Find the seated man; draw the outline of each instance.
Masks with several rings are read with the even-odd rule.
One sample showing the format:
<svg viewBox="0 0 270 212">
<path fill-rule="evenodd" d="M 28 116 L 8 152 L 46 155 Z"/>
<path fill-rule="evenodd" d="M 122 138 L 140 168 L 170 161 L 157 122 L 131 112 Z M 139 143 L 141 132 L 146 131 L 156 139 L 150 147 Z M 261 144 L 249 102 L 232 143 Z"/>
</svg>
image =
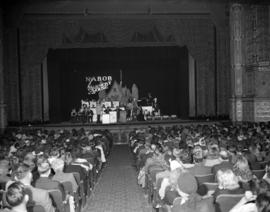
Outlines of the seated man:
<svg viewBox="0 0 270 212">
<path fill-rule="evenodd" d="M 9 171 L 9 165 L 8 161 L 2 160 L 0 162 L 0 189 L 4 189 L 5 186 L 4 186 L 6 182 L 10 180 Z"/>
<path fill-rule="evenodd" d="M 17 169 L 14 174 L 15 180 L 20 181 L 26 188 L 26 193 L 28 194 L 29 198 L 29 204 L 32 203 L 34 204 L 43 206 L 46 212 L 53 212 L 56 210 L 55 209 L 52 204 L 49 194 L 46 190 L 36 188 L 31 185 L 31 184 L 33 177 L 32 172 L 31 174 L 31 169 L 28 165 L 24 164 L 21 164 Z"/>
<path fill-rule="evenodd" d="M 52 164 L 52 167 L 55 172 L 55 174 L 52 178 L 52 180 L 58 181 L 62 183 L 68 181 L 72 183 L 73 192 L 76 192 L 78 188 L 78 185 L 74 176 L 72 173 L 65 173 L 63 172 L 64 166 L 65 165 L 63 160 L 61 159 L 55 159 Z"/>
<path fill-rule="evenodd" d="M 64 168 L 64 172 L 67 173 L 72 173 L 76 172 L 79 173 L 80 177 L 80 181 L 81 179 L 84 183 L 85 188 L 87 188 L 87 179 L 88 173 L 87 175 L 87 170 L 80 165 L 75 163 L 75 159 L 71 153 L 69 152 L 67 152 L 65 156 L 65 157 L 66 166 Z M 78 185 L 81 182 L 77 182 Z"/>
<path fill-rule="evenodd" d="M 204 165 L 209 167 L 213 167 L 213 166 L 221 163 L 219 152 L 219 146 L 214 142 L 213 142 L 209 144 L 208 148 L 209 150 L 208 149 L 208 154 L 204 162 Z"/>
<path fill-rule="evenodd" d="M 29 199 L 29 196 L 26 194 L 25 189 L 23 184 L 19 182 L 14 182 L 9 186 L 7 191 L 6 192 L 5 199 L 8 204 L 11 208 L 12 209 L 6 211 L 15 212 L 27 212 L 27 208 L 26 206 Z"/>
<path fill-rule="evenodd" d="M 201 147 L 202 146 L 195 146 L 193 150 L 193 154 L 194 166 L 188 169 L 190 173 L 194 176 L 203 175 L 211 174 L 211 167 L 208 167 L 204 165 L 203 155 L 203 151 Z"/>
<path fill-rule="evenodd" d="M 51 176 L 51 167 L 48 161 L 48 160 L 43 158 L 41 161 L 38 161 L 38 171 L 40 175 L 40 177 L 36 180 L 35 185 L 35 187 L 47 190 L 52 190 L 57 189 L 61 191 L 63 199 L 64 200 L 66 196 L 64 190 L 63 185 L 59 182 L 51 179 L 50 174 Z"/>
<path fill-rule="evenodd" d="M 172 174 L 166 182 L 166 179 L 163 180 L 159 193 L 160 197 L 170 204 L 173 204 L 173 207 L 171 209 L 172 212 L 180 211 L 195 212 L 213 212 L 215 211 L 214 207 L 213 202 L 203 198 L 196 193 L 197 189 L 197 182 L 194 176 L 185 170 L 177 169 L 178 173 Z M 174 199 L 177 198 L 181 200 L 174 204 Z M 171 192 L 174 191 L 177 193 L 177 196 Z M 164 188 L 169 186 L 169 189 Z"/>
</svg>

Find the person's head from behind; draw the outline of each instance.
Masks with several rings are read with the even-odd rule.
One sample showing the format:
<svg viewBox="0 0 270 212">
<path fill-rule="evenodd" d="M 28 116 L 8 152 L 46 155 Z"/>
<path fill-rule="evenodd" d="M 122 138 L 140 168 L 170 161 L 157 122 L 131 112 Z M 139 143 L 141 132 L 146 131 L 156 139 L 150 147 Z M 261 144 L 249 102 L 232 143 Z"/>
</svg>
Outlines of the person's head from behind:
<svg viewBox="0 0 270 212">
<path fill-rule="evenodd" d="M 244 156 L 240 155 L 238 156 L 237 157 L 236 162 L 233 167 L 233 170 L 234 172 L 242 182 L 247 182 L 251 180 L 253 176 L 253 175 L 250 169 L 248 161 Z"/>
<path fill-rule="evenodd" d="M 256 204 L 258 212 L 270 212 L 270 195 L 269 190 L 268 192 L 262 193 L 257 196 L 256 200 Z"/>
<path fill-rule="evenodd" d="M 26 195 L 24 186 L 22 183 L 18 182 L 13 182 L 7 189 L 6 196 L 6 200 L 9 205 L 11 208 L 20 208 L 18 207 L 26 208 L 26 205 L 29 199 L 28 195 Z M 14 211 L 22 211 L 19 209 L 17 210 Z"/>
<path fill-rule="evenodd" d="M 241 170 L 250 169 L 249 166 L 248 161 L 244 156 L 240 155 L 238 155 L 236 161 L 234 165 L 234 168 L 240 169 Z"/>
<path fill-rule="evenodd" d="M 264 192 L 270 191 L 270 184 L 267 183 L 267 181 L 258 179 L 259 178 L 253 178 L 249 183 L 249 188 L 251 192 L 255 195 L 257 195 L 261 193 L 266 193 Z"/>
<path fill-rule="evenodd" d="M 228 151 L 224 150 L 221 150 L 219 154 L 220 154 L 220 158 L 225 161 L 228 161 L 229 159 L 229 155 Z"/>
<path fill-rule="evenodd" d="M 30 185 L 33 178 L 33 176 L 31 172 L 31 167 L 29 165 L 25 164 L 20 164 L 16 170 L 15 169 L 14 176 L 15 180 L 19 181 L 24 184 L 26 185 Z"/>
<path fill-rule="evenodd" d="M 65 163 L 64 160 L 60 159 L 55 159 L 52 163 L 51 165 L 53 169 L 55 172 L 55 173 L 59 172 L 63 172 Z"/>
<path fill-rule="evenodd" d="M 220 171 L 219 169 L 216 175 L 218 183 L 218 185 L 219 189 L 223 189 L 234 190 L 234 189 L 239 188 L 239 181 L 237 177 L 233 172 L 231 169 L 221 169 Z"/>
</svg>

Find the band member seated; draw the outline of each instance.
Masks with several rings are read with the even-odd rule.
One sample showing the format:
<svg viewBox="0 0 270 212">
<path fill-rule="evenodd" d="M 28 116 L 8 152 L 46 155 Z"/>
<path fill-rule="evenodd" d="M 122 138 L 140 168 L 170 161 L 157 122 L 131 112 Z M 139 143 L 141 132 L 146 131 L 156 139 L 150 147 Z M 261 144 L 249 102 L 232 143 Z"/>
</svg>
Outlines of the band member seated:
<svg viewBox="0 0 270 212">
<path fill-rule="evenodd" d="M 133 104 L 131 98 L 130 100 L 129 98 L 128 103 L 126 107 L 127 113 L 127 119 L 130 120 L 132 119 L 133 108 Z"/>
<path fill-rule="evenodd" d="M 152 93 L 148 93 L 148 95 L 146 99 L 147 105 L 150 106 L 151 106 L 153 102 L 153 98 L 151 94 Z"/>
<path fill-rule="evenodd" d="M 96 107 L 97 121 L 97 123 L 101 123 L 102 108 L 102 106 L 101 101 L 98 101 Z"/>
<path fill-rule="evenodd" d="M 77 117 L 78 113 L 77 115 L 76 109 L 72 109 L 71 114 L 71 120 L 72 122 L 76 121 Z"/>
<path fill-rule="evenodd" d="M 89 123 L 92 123 L 93 121 L 93 115 L 94 115 L 93 111 L 89 108 L 88 113 L 88 119 Z"/>
</svg>

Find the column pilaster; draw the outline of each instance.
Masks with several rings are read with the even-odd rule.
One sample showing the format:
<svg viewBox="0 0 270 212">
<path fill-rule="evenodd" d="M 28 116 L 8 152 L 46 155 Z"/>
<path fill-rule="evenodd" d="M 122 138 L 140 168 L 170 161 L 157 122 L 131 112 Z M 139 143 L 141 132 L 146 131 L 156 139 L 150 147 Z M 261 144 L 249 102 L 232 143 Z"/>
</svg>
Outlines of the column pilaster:
<svg viewBox="0 0 270 212">
<path fill-rule="evenodd" d="M 242 4 L 238 3 L 232 3 L 230 9 L 230 38 L 231 60 L 231 71 L 232 83 L 231 88 L 232 86 L 231 105 L 230 115 L 232 121 L 243 121 L 243 104 L 242 100 L 243 94 L 243 75 L 245 70 L 244 55 L 243 45 L 244 41 L 244 22 L 243 18 L 244 8 Z"/>
<path fill-rule="evenodd" d="M 4 68 L 3 45 L 3 24 L 3 12 L 4 11 L 0 10 L 0 132 L 3 132 L 7 125 L 7 113 L 4 93 L 4 87 L 5 89 L 4 82 Z"/>
</svg>

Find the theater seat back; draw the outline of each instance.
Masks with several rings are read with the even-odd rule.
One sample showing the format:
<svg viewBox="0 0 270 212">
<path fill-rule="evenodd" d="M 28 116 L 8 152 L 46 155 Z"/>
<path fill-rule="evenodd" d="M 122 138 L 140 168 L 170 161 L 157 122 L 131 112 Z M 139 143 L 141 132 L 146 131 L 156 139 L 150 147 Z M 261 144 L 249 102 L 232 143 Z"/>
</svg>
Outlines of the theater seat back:
<svg viewBox="0 0 270 212">
<path fill-rule="evenodd" d="M 216 212 L 227 212 L 235 206 L 240 200 L 243 196 L 245 194 L 221 194 L 216 197 Z"/>
</svg>

